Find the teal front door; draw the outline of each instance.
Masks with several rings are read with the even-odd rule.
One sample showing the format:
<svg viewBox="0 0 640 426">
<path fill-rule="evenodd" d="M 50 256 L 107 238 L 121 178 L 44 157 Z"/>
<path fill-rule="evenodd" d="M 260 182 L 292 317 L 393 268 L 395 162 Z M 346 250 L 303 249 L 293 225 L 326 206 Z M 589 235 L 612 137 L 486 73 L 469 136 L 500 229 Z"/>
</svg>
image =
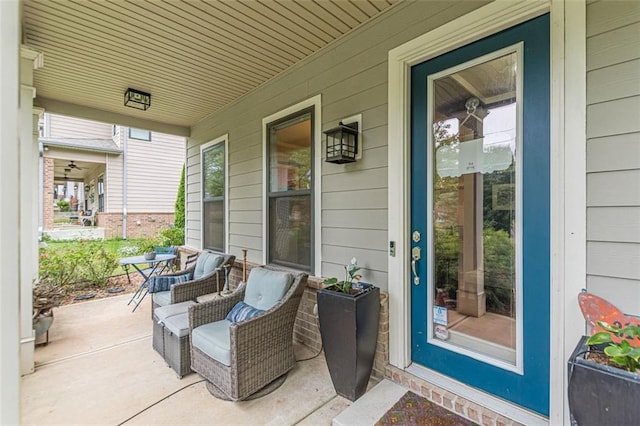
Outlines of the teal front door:
<svg viewBox="0 0 640 426">
<path fill-rule="evenodd" d="M 550 268 L 549 133 L 550 72 L 549 49 L 549 16 L 545 15 L 412 67 L 411 72 L 411 324 L 412 362 L 546 416 L 549 411 Z"/>
</svg>

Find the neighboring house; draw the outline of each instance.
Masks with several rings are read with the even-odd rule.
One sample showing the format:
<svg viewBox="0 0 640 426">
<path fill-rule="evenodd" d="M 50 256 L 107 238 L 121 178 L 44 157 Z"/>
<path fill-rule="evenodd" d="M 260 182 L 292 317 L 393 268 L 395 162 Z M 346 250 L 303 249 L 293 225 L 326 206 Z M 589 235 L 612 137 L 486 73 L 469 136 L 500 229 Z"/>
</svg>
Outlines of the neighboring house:
<svg viewBox="0 0 640 426">
<path fill-rule="evenodd" d="M 77 21 L 67 34 L 64 25 L 46 25 L 44 2 L 25 2 L 25 42 L 34 48 L 17 51 L 19 29 L 9 33 L 19 14 L 8 2 L 0 2 L 0 29 L 13 37 L 0 48 L 11 61 L 22 52 L 21 80 L 2 66 L 3 129 L 11 132 L 3 141 L 1 193 L 18 200 L 20 209 L 3 209 L 0 223 L 3 272 L 21 287 L 1 286 L 2 330 L 17 339 L 12 322 L 20 314 L 21 362 L 13 359 L 8 371 L 29 371 L 33 366 L 30 290 L 38 268 L 28 198 L 35 155 L 30 143 L 33 96 L 41 107 L 93 118 L 107 113 L 123 124 L 145 119 L 148 127 L 186 135 L 186 245 L 195 248 L 215 248 L 241 257 L 245 248 L 252 264 L 275 264 L 307 271 L 312 275 L 296 326 L 296 338 L 320 346 L 313 309 L 315 287 L 322 277 L 341 276 L 349 259 L 356 256 L 366 280 L 382 288 L 384 295 L 377 359 L 387 377 L 482 424 L 568 424 L 566 361 L 586 327 L 576 300 L 582 287 L 606 298 L 629 314 L 640 315 L 640 14 L 639 1 L 515 1 L 460 1 L 403 1 L 349 31 L 313 52 L 276 76 L 265 73 L 298 52 L 275 30 L 247 39 L 271 65 L 255 68 L 253 50 L 219 48 L 225 33 L 253 36 L 254 24 L 243 30 L 231 25 L 210 36 L 217 50 L 189 50 L 207 45 L 190 25 L 191 40 L 174 20 L 165 40 L 155 22 L 167 14 L 165 7 L 149 3 L 144 12 L 151 37 L 140 37 L 136 28 L 108 35 L 124 43 L 103 44 L 101 34 L 111 31 L 96 20 L 86 22 L 97 44 L 84 46 L 88 63 L 96 56 L 118 64 L 117 75 L 92 61 L 97 77 L 86 76 L 90 85 L 106 79 L 114 85 L 88 101 L 68 91 L 56 91 L 58 83 L 75 81 L 79 74 L 51 33 L 72 41 L 86 20 Z M 345 4 L 355 14 L 372 2 L 273 2 L 267 18 L 245 3 L 223 15 L 260 24 L 264 20 L 280 29 L 333 28 L 323 8 Z M 127 188 L 146 177 L 150 183 L 163 172 L 147 169 L 159 157 L 185 158 L 183 153 L 139 151 L 124 162 L 126 135 L 114 140 L 121 154 L 102 151 L 86 159 L 111 177 L 112 159 L 117 186 Z M 326 131 L 341 122 L 359 122 L 361 160 L 343 165 L 325 163 Z M 146 211 L 157 192 L 149 183 L 126 200 L 106 187 L 106 214 L 113 204 L 118 223 L 127 222 L 126 233 L 133 234 L 131 213 Z M 128 83 L 157 88 L 159 102 L 146 111 L 125 108 L 119 100 Z M 205 85 L 247 69 L 257 75 L 253 86 L 242 76 L 226 87 L 216 106 L 203 107 Z M 190 78 L 178 78 L 162 63 L 163 43 L 180 36 L 180 42 L 167 47 L 188 59 L 164 63 Z M 302 3 L 321 10 L 316 18 L 303 22 L 288 6 L 304 14 Z M 9 125 L 16 120 L 18 81 L 22 84 L 19 130 Z M 0 382 L 11 391 L 19 386 L 14 377 L 6 373 Z M 53 58 L 50 75 L 37 48 Z M 116 60 L 121 53 L 141 55 L 133 61 Z M 114 21 L 121 11 L 116 4 L 107 10 Z M 203 22 L 197 29 L 207 33 L 216 26 Z M 98 182 L 99 169 L 81 183 Z M 99 18 L 92 2 L 81 5 Z M 75 2 L 61 3 L 56 8 L 75 7 Z M 187 3 L 174 3 L 171 8 L 193 7 Z M 56 160 L 68 166 L 70 156 Z M 100 139 L 110 139 L 106 128 Z"/>
<path fill-rule="evenodd" d="M 82 210 L 94 211 L 96 228 L 103 229 L 105 238 L 137 238 L 154 235 L 172 225 L 176 198 L 184 156 L 185 138 L 139 129 L 114 125 L 59 115 L 45 113 L 41 126 L 42 171 L 43 193 L 42 206 L 43 212 L 41 225 L 44 232 L 53 236 L 74 234 L 55 232 L 70 222 L 77 223 L 77 211 Z M 72 196 L 78 200 L 78 208 L 70 212 L 60 212 L 56 205 L 58 200 L 70 200 Z"/>
</svg>

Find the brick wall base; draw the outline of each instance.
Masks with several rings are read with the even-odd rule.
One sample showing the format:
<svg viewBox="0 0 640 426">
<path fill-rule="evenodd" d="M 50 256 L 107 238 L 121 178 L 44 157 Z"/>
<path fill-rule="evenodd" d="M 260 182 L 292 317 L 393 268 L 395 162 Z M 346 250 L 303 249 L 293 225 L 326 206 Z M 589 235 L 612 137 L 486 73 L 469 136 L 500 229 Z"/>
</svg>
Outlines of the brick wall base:
<svg viewBox="0 0 640 426">
<path fill-rule="evenodd" d="M 381 305 L 379 329 L 377 346 L 372 375 L 372 379 L 379 379 L 386 378 L 409 389 L 431 401 L 483 426 L 524 426 L 519 423 L 505 417 L 491 410 L 445 390 L 427 381 L 406 372 L 389 364 L 389 320 L 388 297 L 386 293 L 381 292 L 380 301 Z M 316 353 L 322 346 L 317 316 L 313 313 L 316 302 L 316 293 L 322 286 L 322 279 L 310 276 L 298 310 L 294 330 L 294 339 L 307 346 Z M 235 289 L 243 279 L 243 260 L 236 260 L 235 264 L 230 273 L 230 288 Z M 184 248 L 180 250 L 181 259 L 186 259 L 186 255 L 194 252 L 194 250 Z M 246 268 L 247 277 L 249 272 L 257 264 L 247 263 Z"/>
<path fill-rule="evenodd" d="M 129 213 L 127 219 L 127 238 L 136 239 L 157 236 L 161 230 L 169 228 L 173 222 L 174 218 L 174 213 Z M 123 217 L 122 213 L 114 213 L 96 212 L 96 226 L 105 228 L 105 239 L 122 238 Z"/>
</svg>

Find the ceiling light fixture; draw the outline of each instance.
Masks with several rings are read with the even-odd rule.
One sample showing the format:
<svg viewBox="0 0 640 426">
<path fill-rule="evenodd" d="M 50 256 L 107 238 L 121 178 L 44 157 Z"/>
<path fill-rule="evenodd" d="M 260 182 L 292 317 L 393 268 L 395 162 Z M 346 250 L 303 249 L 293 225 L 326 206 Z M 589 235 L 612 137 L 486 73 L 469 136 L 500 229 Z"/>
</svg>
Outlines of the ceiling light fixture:
<svg viewBox="0 0 640 426">
<path fill-rule="evenodd" d="M 137 90 L 136 89 L 128 88 L 124 95 L 124 105 L 130 107 L 142 110 L 146 110 L 150 107 L 151 101 L 151 94 Z"/>
</svg>

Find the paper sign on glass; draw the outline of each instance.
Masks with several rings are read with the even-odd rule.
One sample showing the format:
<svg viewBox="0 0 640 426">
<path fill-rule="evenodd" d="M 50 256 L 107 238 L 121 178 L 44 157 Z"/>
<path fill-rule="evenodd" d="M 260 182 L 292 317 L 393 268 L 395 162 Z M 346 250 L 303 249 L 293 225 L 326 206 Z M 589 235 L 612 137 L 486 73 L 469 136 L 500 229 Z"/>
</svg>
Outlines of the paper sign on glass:
<svg viewBox="0 0 640 426">
<path fill-rule="evenodd" d="M 437 324 L 445 325 L 446 327 L 447 323 L 447 308 L 438 306 L 434 306 L 433 311 L 434 313 L 434 317 L 433 322 Z"/>
<path fill-rule="evenodd" d="M 505 143 L 489 145 L 485 147 L 484 142 L 484 137 L 459 143 L 439 147 L 436 151 L 436 164 L 437 172 L 440 177 L 458 177 L 464 174 L 479 173 L 486 174 L 507 169 L 513 163 L 513 155 L 510 146 Z"/>
</svg>

